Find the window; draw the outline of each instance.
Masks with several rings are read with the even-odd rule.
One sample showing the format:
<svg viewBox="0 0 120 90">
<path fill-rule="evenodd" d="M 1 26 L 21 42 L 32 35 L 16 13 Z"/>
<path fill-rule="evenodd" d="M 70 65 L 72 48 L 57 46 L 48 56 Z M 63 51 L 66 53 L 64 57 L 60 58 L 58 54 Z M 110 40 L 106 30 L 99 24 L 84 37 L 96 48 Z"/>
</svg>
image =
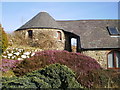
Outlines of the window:
<svg viewBox="0 0 120 90">
<path fill-rule="evenodd" d="M 57 38 L 58 40 L 62 40 L 62 33 L 59 31 L 57 31 Z"/>
<path fill-rule="evenodd" d="M 112 35 L 120 35 L 120 33 L 117 28 L 113 27 L 108 27 L 109 34 Z"/>
<path fill-rule="evenodd" d="M 28 33 L 28 37 L 31 38 L 32 38 L 33 34 L 32 30 L 29 30 Z"/>
<path fill-rule="evenodd" d="M 108 54 L 108 68 L 120 68 L 120 51 L 113 51 L 109 53 Z"/>
</svg>

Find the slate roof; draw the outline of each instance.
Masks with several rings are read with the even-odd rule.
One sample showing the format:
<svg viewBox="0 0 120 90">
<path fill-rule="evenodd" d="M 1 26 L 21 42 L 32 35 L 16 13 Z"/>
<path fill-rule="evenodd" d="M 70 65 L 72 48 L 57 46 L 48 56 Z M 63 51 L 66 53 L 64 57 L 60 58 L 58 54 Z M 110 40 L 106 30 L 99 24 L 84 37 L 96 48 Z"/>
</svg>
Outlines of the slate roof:
<svg viewBox="0 0 120 90">
<path fill-rule="evenodd" d="M 119 28 L 120 26 L 119 24 L 118 26 L 118 20 L 77 20 L 61 21 L 57 21 L 51 17 L 48 13 L 44 12 L 41 12 L 39 13 L 25 24 L 18 29 L 16 30 L 23 30 L 31 28 L 54 28 L 63 29 L 64 31 L 71 32 L 79 36 L 80 36 L 81 48 L 88 49 L 93 49 L 91 48 L 95 49 L 110 48 L 120 48 L 120 36 L 118 37 L 111 37 L 111 35 L 109 35 L 109 33 L 107 29 L 107 26 L 110 26 Z"/>
<path fill-rule="evenodd" d="M 92 49 L 102 48 L 100 49 L 107 48 L 105 49 L 110 48 L 120 48 L 120 36 L 116 37 L 109 35 L 109 33 L 107 29 L 107 26 L 110 26 L 119 28 L 120 26 L 118 24 L 118 20 L 78 20 L 72 21 L 72 20 L 70 21 L 57 21 L 61 27 L 63 27 L 66 31 L 71 32 L 78 35 L 79 37 L 80 35 L 81 48 L 87 49 L 91 49 L 94 48 Z"/>
<path fill-rule="evenodd" d="M 22 30 L 32 28 L 59 28 L 60 30 L 60 26 L 56 23 L 55 19 L 50 16 L 47 12 L 41 12 L 39 13 L 26 23 L 18 29 L 16 30 Z"/>
</svg>

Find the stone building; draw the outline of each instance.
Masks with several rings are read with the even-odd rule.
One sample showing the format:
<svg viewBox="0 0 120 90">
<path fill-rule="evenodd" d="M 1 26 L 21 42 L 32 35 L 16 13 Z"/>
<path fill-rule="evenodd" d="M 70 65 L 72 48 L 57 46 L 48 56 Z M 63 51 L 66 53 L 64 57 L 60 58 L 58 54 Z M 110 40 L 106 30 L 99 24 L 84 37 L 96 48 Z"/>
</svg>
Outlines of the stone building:
<svg viewBox="0 0 120 90">
<path fill-rule="evenodd" d="M 41 48 L 49 49 L 56 50 L 63 50 L 72 51 L 72 44 L 71 44 L 73 37 L 76 41 L 75 45 L 76 47 L 76 51 L 79 52 L 80 52 L 95 59 L 100 63 L 103 68 L 118 69 L 120 69 L 120 34 L 119 23 L 118 25 L 119 20 L 76 20 L 62 21 L 58 21 L 52 18 L 48 13 L 44 12 L 41 12 L 38 14 L 30 20 L 25 24 L 15 31 L 16 34 L 21 36 L 25 38 L 26 40 L 26 42 L 30 43 L 34 46 L 36 45 Z"/>
</svg>

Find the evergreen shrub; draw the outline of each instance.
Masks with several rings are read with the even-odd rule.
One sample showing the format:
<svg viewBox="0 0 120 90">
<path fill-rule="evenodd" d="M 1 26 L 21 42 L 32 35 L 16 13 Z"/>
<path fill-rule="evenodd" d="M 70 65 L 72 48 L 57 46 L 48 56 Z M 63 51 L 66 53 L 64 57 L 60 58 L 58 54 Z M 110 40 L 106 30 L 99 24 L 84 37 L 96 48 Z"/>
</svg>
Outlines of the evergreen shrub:
<svg viewBox="0 0 120 90">
<path fill-rule="evenodd" d="M 63 89 L 70 88 L 83 88 L 75 79 L 75 75 L 71 69 L 70 69 L 66 66 L 58 64 L 53 64 L 51 65 L 50 65 L 42 69 L 40 69 L 30 73 L 27 73 L 27 74 L 23 76 L 18 78 L 19 77 L 14 78 L 16 77 L 9 79 L 3 78 L 2 83 L 3 81 L 3 87 L 2 87 L 3 89 L 10 88 L 37 88 L 35 89 L 44 88 L 59 88 Z"/>
<path fill-rule="evenodd" d="M 2 48 L 0 46 L 0 49 L 1 49 L 3 50 L 1 50 L 0 51 L 3 51 L 1 52 L 3 53 L 5 51 L 8 46 L 8 40 L 7 35 L 1 26 L 0 24 L 0 34 L 3 34 L 1 35 L 0 36 L 0 40 L 2 40 L 2 43 L 0 45 L 2 45 Z"/>
</svg>

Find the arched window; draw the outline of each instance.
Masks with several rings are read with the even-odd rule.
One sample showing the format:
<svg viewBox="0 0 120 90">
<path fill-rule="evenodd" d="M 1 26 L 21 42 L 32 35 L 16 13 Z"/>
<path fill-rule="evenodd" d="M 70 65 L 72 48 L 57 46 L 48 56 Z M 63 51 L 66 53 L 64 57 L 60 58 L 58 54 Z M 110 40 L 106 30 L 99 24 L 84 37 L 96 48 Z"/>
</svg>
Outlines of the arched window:
<svg viewBox="0 0 120 90">
<path fill-rule="evenodd" d="M 59 31 L 57 31 L 57 38 L 58 40 L 62 40 L 62 33 Z"/>
<path fill-rule="evenodd" d="M 108 68 L 113 68 L 117 69 L 120 68 L 120 51 L 110 51 L 112 52 L 108 53 Z"/>
<path fill-rule="evenodd" d="M 33 37 L 33 33 L 32 30 L 29 30 L 28 33 L 28 37 L 31 38 Z"/>
</svg>

